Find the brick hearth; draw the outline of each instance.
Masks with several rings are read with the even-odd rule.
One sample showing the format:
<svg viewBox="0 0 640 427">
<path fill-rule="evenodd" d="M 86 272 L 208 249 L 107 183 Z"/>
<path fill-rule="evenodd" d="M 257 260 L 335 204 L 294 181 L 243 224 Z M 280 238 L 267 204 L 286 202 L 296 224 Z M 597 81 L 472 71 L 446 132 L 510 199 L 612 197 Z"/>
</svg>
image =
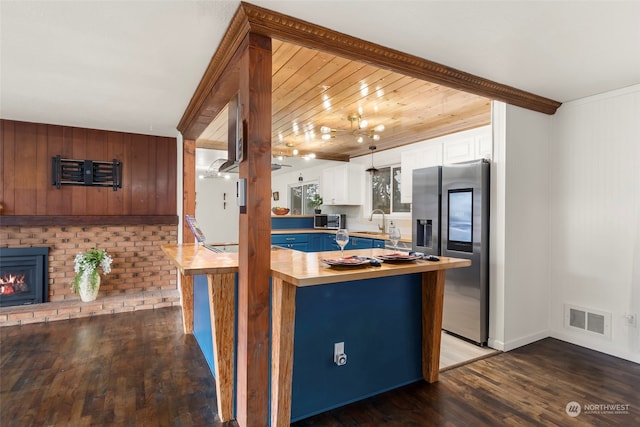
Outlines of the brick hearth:
<svg viewBox="0 0 640 427">
<path fill-rule="evenodd" d="M 128 225 L 124 226 L 0 226 L 0 247 L 49 247 L 49 287 L 48 302 L 41 304 L 0 308 L 0 326 L 45 322 L 137 310 L 158 308 L 180 304 L 177 286 L 177 274 L 175 268 L 161 250 L 161 244 L 177 242 L 177 225 Z M 112 273 L 102 277 L 100 291 L 96 302 L 83 303 L 77 294 L 71 293 L 71 284 L 74 276 L 73 263 L 76 254 L 93 247 L 105 248 L 113 258 Z"/>
<path fill-rule="evenodd" d="M 134 292 L 101 297 L 92 302 L 85 303 L 79 300 L 66 300 L 39 304 L 8 307 L 0 308 L 0 327 L 66 320 L 83 317 L 108 314 L 114 314 L 139 310 L 153 309 L 180 305 L 180 299 L 178 290 L 166 290 Z"/>
</svg>

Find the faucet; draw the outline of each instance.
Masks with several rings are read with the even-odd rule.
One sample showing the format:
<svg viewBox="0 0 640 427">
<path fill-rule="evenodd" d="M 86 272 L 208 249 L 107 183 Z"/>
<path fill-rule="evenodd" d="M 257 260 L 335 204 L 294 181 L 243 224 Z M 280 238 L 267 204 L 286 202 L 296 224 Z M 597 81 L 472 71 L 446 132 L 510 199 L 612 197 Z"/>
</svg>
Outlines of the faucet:
<svg viewBox="0 0 640 427">
<path fill-rule="evenodd" d="M 374 209 L 371 213 L 370 218 L 369 216 L 369 221 L 373 221 L 372 220 L 374 213 L 378 213 L 382 214 L 382 222 L 378 227 L 381 232 L 384 232 L 385 228 L 385 214 L 383 210 L 379 209 Z"/>
</svg>

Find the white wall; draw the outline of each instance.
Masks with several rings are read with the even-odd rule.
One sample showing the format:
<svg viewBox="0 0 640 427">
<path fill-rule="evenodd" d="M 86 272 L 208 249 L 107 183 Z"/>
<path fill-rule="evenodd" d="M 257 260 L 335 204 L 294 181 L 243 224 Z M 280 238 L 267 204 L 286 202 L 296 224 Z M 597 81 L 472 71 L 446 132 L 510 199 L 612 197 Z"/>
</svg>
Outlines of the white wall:
<svg viewBox="0 0 640 427">
<path fill-rule="evenodd" d="M 494 115 L 494 152 L 492 180 L 492 217 L 490 307 L 490 345 L 507 351 L 549 336 L 548 226 L 549 150 L 551 130 L 551 116 L 495 102 Z"/>
<path fill-rule="evenodd" d="M 218 150 L 196 149 L 196 218 L 209 243 L 237 243 L 239 230 L 239 209 L 237 205 L 236 190 L 237 174 L 229 174 L 231 179 L 217 178 L 200 178 L 200 176 L 207 175 L 206 171 L 211 162 L 219 158 L 226 158 L 226 152 Z"/>
<path fill-rule="evenodd" d="M 638 343 L 638 328 L 628 326 L 622 316 L 627 313 L 640 314 L 640 85 L 631 87 L 564 104 L 553 117 L 553 141 L 550 152 L 550 240 L 549 244 L 551 319 L 552 336 L 567 341 L 640 363 Z M 612 314 L 611 339 L 565 328 L 563 320 L 563 304 L 571 304 Z"/>
</svg>

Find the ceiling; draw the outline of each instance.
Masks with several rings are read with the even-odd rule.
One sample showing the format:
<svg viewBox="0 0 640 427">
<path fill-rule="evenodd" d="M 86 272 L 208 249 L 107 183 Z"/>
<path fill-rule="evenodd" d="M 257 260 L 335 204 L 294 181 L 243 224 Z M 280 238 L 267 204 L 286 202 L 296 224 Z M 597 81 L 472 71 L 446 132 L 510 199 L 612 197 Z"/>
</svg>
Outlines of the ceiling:
<svg viewBox="0 0 640 427">
<path fill-rule="evenodd" d="M 314 155 L 318 158 L 334 160 L 346 160 L 369 152 L 369 147 L 374 146 L 379 150 L 391 148 L 489 124 L 491 112 L 490 99 L 402 75 L 373 66 L 273 39 L 272 46 L 272 151 L 275 156 Z M 224 108 L 196 141 L 196 147 L 227 150 L 228 108 Z"/>
<path fill-rule="evenodd" d="M 238 5 L 239 1 L 103 1 L 81 2 L 56 1 L 38 2 L 0 0 L 0 118 L 168 136 L 176 136 L 176 127 Z M 358 1 L 278 1 L 256 0 L 255 4 L 495 81 L 562 102 L 640 83 L 640 55 L 634 54 L 640 44 L 640 28 L 637 24 L 640 2 L 585 1 L 563 2 L 525 1 Z M 345 118 L 358 103 L 338 108 L 321 120 L 333 128 L 348 128 L 350 123 Z M 363 110 L 368 120 L 390 122 L 382 136 L 391 135 L 395 126 L 390 114 L 376 116 L 369 108 Z M 407 112 L 404 119 L 415 115 Z"/>
</svg>

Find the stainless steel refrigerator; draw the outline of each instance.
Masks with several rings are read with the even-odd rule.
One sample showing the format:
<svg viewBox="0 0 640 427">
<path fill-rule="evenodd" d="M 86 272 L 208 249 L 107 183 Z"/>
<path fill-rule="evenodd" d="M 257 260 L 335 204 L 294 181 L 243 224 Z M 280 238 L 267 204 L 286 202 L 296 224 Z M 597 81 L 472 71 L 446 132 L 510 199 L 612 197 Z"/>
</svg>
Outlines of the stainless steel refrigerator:
<svg viewBox="0 0 640 427">
<path fill-rule="evenodd" d="M 412 208 L 412 250 L 431 255 L 470 259 L 472 263 L 471 267 L 447 270 L 446 274 L 443 321 L 443 330 L 480 345 L 486 345 L 488 337 L 489 225 L 489 192 L 490 174 L 489 163 L 486 159 L 464 163 L 418 169 L 413 171 Z"/>
</svg>

